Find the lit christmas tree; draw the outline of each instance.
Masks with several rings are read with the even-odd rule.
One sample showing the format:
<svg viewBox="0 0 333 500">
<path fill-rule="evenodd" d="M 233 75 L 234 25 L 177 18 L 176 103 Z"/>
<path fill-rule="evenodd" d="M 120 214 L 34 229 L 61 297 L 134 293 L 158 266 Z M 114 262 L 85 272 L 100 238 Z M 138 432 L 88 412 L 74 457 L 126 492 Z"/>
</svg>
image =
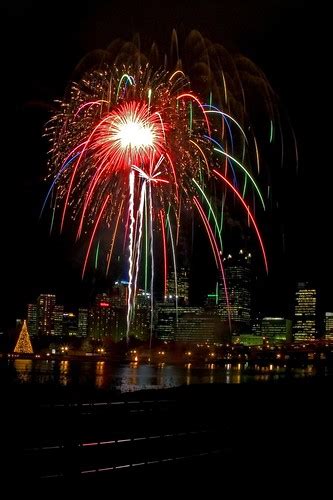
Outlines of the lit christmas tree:
<svg viewBox="0 0 333 500">
<path fill-rule="evenodd" d="M 14 353 L 29 354 L 33 354 L 33 350 L 28 331 L 26 323 L 26 320 L 24 320 L 22 328 L 18 339 L 16 345 L 14 349 Z"/>
</svg>

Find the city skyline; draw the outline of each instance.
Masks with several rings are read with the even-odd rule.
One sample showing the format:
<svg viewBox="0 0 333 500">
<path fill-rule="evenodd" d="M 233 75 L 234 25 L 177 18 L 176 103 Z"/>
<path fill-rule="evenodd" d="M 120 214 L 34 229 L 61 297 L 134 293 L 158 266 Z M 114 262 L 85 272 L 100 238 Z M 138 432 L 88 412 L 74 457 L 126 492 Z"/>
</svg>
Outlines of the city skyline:
<svg viewBox="0 0 333 500">
<path fill-rule="evenodd" d="M 131 337 L 147 342 L 152 337 L 159 341 L 189 341 L 196 342 L 197 331 L 204 326 L 201 334 L 205 336 L 205 328 L 211 332 L 208 336 L 224 339 L 224 341 L 240 343 L 243 339 L 251 345 L 258 341 L 262 343 L 264 338 L 276 337 L 278 342 L 300 342 L 331 337 L 333 313 L 321 310 L 318 303 L 318 291 L 312 287 L 310 283 L 299 282 L 294 294 L 292 311 L 279 317 L 272 317 L 253 311 L 246 292 L 250 289 L 250 277 L 247 266 L 237 265 L 237 261 L 232 263 L 227 272 L 232 272 L 234 276 L 229 282 L 230 303 L 227 307 L 222 286 L 217 286 L 215 294 L 208 294 L 204 304 L 196 307 L 188 301 L 188 282 L 184 281 L 184 285 L 179 296 L 168 295 L 163 299 L 154 301 L 153 314 L 151 318 L 151 295 L 138 288 L 136 296 L 136 309 L 129 333 Z M 86 307 L 79 306 L 69 311 L 68 306 L 59 303 L 55 294 L 40 294 L 34 303 L 27 304 L 27 312 L 26 319 L 16 320 L 17 326 L 26 321 L 28 330 L 31 336 L 54 337 L 87 337 L 101 340 L 109 338 L 116 342 L 126 338 L 126 314 L 128 295 L 128 282 L 115 282 L 109 293 L 100 293 L 95 296 L 93 302 Z M 249 276 L 248 283 L 244 283 L 244 272 Z M 193 330 L 193 337 L 188 333 Z"/>
<path fill-rule="evenodd" d="M 307 76 L 303 44 L 306 31 L 306 14 L 301 2 L 295 2 L 289 7 L 281 1 L 278 5 L 264 7 L 263 2 L 257 2 L 257 8 L 262 12 L 262 21 L 256 19 L 255 10 L 247 13 L 252 24 L 247 26 L 242 12 L 237 19 L 232 7 L 225 5 L 225 13 L 234 30 L 229 26 L 218 27 L 207 11 L 200 22 L 196 13 L 190 13 L 183 7 L 179 7 L 176 16 L 167 16 L 171 26 L 164 38 L 165 48 L 172 27 L 184 32 L 196 27 L 214 41 L 227 45 L 251 58 L 267 75 L 288 113 L 296 134 L 300 152 L 298 177 L 294 165 L 287 165 L 273 189 L 280 191 L 277 199 L 281 205 L 271 212 L 272 229 L 265 228 L 266 244 L 269 250 L 270 274 L 264 288 L 269 292 L 257 298 L 267 313 L 285 309 L 297 281 L 306 280 L 315 281 L 316 287 L 322 290 L 325 310 L 331 310 L 330 284 L 332 277 L 328 249 L 319 243 L 324 240 L 329 221 L 329 204 L 316 191 L 324 192 L 316 175 L 312 176 L 313 150 L 307 148 L 308 133 L 304 121 L 306 114 L 303 104 L 310 88 L 314 89 L 311 74 Z M 4 223 L 9 245 L 2 249 L 5 276 L 1 301 L 5 305 L 0 327 L 8 327 L 16 316 L 23 316 L 25 304 L 42 289 L 56 292 L 65 303 L 89 302 L 96 292 L 107 288 L 107 280 L 91 271 L 87 281 L 81 282 L 82 248 L 72 247 L 67 234 L 49 236 L 46 222 L 38 219 L 47 184 L 43 180 L 46 174 L 46 142 L 40 137 L 54 99 L 61 96 L 75 66 L 81 57 L 94 48 L 105 48 L 112 39 L 139 31 L 144 38 L 159 39 L 159 33 L 145 31 L 145 13 L 134 9 L 130 26 L 116 26 L 116 20 L 110 23 L 110 32 L 99 33 L 96 37 L 89 35 L 96 26 L 106 26 L 101 16 L 107 7 L 97 6 L 95 15 L 87 23 L 87 30 L 79 32 L 71 45 L 64 40 L 50 43 L 48 50 L 39 43 L 44 33 L 42 27 L 29 40 L 32 66 L 27 66 L 20 94 L 16 77 L 12 90 L 17 95 L 16 108 L 10 118 L 23 127 L 22 148 L 24 154 L 19 152 L 17 160 L 21 175 L 16 183 L 18 197 L 11 204 L 10 218 L 6 217 Z M 35 10 L 22 5 L 8 10 L 9 20 L 19 41 L 24 36 L 26 20 L 33 24 L 46 18 L 48 11 L 42 9 L 34 20 Z M 19 69 L 11 56 L 16 52 L 13 44 L 8 63 L 13 74 L 18 76 Z M 195 287 L 196 292 L 199 296 L 201 286 L 208 288 L 199 272 Z M 55 13 L 55 19 L 50 21 L 52 30 L 61 19 L 60 14 Z M 274 38 L 282 26 L 285 27 L 283 40 Z M 217 2 L 211 2 L 212 10 L 220 11 Z M 9 182 L 13 184 L 13 173 L 6 172 Z M 24 249 L 17 258 L 15 254 L 20 244 Z M 67 12 L 69 18 L 77 12 L 74 7 Z M 276 27 L 274 18 L 277 14 L 281 25 Z M 296 37 L 293 30 L 297 19 Z M 189 15 L 184 23 L 185 10 Z M 8 303 L 8 296 L 16 298 Z M 199 257 L 193 264 L 198 267 Z M 316 222 L 314 228 L 310 218 Z M 38 66 L 43 61 L 43 69 Z"/>
</svg>

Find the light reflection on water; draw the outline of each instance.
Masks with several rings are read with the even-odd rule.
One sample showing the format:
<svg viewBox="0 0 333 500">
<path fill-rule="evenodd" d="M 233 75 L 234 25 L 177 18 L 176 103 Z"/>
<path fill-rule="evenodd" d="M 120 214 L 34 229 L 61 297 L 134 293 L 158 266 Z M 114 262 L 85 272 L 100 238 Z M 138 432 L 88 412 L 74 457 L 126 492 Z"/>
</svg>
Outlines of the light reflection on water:
<svg viewBox="0 0 333 500">
<path fill-rule="evenodd" d="M 15 369 L 14 378 L 23 383 L 52 383 L 65 386 L 86 384 L 97 388 L 108 389 L 114 388 L 124 392 L 144 389 L 173 387 L 182 385 L 224 383 L 231 384 L 238 384 L 250 382 L 259 382 L 276 381 L 286 379 L 310 377 L 317 375 L 316 368 L 312 365 L 296 368 L 288 368 L 284 366 L 272 365 L 262 366 L 257 364 L 251 367 L 248 363 L 233 365 L 229 363 L 221 366 L 213 363 L 202 366 L 196 366 L 190 363 L 182 365 L 175 365 L 160 363 L 155 365 L 149 364 L 143 364 L 135 362 L 127 364 L 114 364 L 108 361 L 45 360 L 35 359 L 16 359 L 7 361 L 7 366 Z"/>
<path fill-rule="evenodd" d="M 65 386 L 68 384 L 69 380 L 68 374 L 69 362 L 68 360 L 62 360 L 60 363 L 60 367 L 59 380 L 60 384 Z"/>
<path fill-rule="evenodd" d="M 30 382 L 31 373 L 33 365 L 33 360 L 29 359 L 16 359 L 14 362 L 14 366 L 16 370 L 18 377 L 18 379 L 22 382 Z"/>
<path fill-rule="evenodd" d="M 104 373 L 105 365 L 105 361 L 97 361 L 96 364 L 96 373 L 95 384 L 97 388 L 101 388 L 103 387 Z"/>
</svg>

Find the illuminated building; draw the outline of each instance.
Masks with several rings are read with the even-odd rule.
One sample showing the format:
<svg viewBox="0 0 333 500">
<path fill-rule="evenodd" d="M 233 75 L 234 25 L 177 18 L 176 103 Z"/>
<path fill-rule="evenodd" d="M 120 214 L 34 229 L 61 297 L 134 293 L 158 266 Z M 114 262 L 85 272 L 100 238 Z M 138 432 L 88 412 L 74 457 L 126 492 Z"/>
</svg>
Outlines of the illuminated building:
<svg viewBox="0 0 333 500">
<path fill-rule="evenodd" d="M 197 343 L 197 342 L 210 344 L 222 342 L 222 337 L 223 325 L 221 319 L 218 315 L 206 311 L 202 308 L 197 308 L 189 307 L 187 311 L 185 311 L 179 316 L 178 321 L 175 325 L 175 341 L 190 343 L 192 342 Z"/>
<path fill-rule="evenodd" d="M 27 326 L 30 336 L 34 336 L 36 335 L 38 330 L 37 326 L 37 305 L 35 304 L 28 304 L 27 309 Z"/>
<path fill-rule="evenodd" d="M 90 336 L 96 339 L 100 339 L 107 336 L 111 336 L 112 326 L 112 299 L 108 294 L 103 293 L 96 296 L 95 304 L 90 311 Z"/>
<path fill-rule="evenodd" d="M 317 291 L 307 283 L 299 282 L 297 286 L 295 301 L 295 310 L 293 330 L 294 340 L 297 341 L 306 341 L 315 339 L 317 331 Z"/>
<path fill-rule="evenodd" d="M 155 335 L 160 340 L 168 341 L 175 340 L 181 342 L 200 342 L 217 343 L 221 341 L 224 332 L 223 323 L 217 314 L 200 307 L 181 306 L 177 308 L 173 305 L 166 303 L 158 303 L 156 309 L 157 320 L 155 326 Z"/>
<path fill-rule="evenodd" d="M 78 335 L 84 337 L 88 336 L 88 309 L 84 308 L 79 308 L 78 313 Z"/>
<path fill-rule="evenodd" d="M 266 343 L 276 344 L 292 340 L 291 339 L 291 330 L 292 322 L 284 318 L 278 317 L 263 317 L 261 324 L 261 332 L 262 336 L 266 341 Z"/>
<path fill-rule="evenodd" d="M 333 340 L 333 312 L 326 312 L 325 315 L 325 339 Z"/>
<path fill-rule="evenodd" d="M 134 318 L 131 325 L 130 334 L 143 341 L 148 340 L 150 336 L 151 316 L 151 294 L 143 291 L 144 290 L 139 290 L 136 297 L 136 305 L 134 313 Z"/>
<path fill-rule="evenodd" d="M 245 329 L 249 328 L 251 321 L 251 254 L 240 249 L 239 254 L 229 255 L 223 259 L 228 296 L 229 310 L 223 282 L 220 287 L 219 307 L 219 314 L 223 320 L 231 319 L 232 327 L 232 333 L 238 333 Z"/>
<path fill-rule="evenodd" d="M 77 316 L 75 313 L 71 312 L 67 312 L 63 313 L 63 334 L 67 336 L 77 336 L 78 334 L 78 327 Z"/>
<path fill-rule="evenodd" d="M 128 291 L 128 282 L 123 280 L 119 281 L 116 281 L 113 286 L 111 295 L 112 311 L 112 323 L 111 327 L 112 333 L 112 339 L 116 342 L 120 341 L 126 337 L 127 325 L 127 313 Z"/>
<path fill-rule="evenodd" d="M 188 305 L 189 301 L 189 270 L 185 267 L 181 267 L 175 275 L 175 270 L 171 271 L 167 284 L 167 295 L 166 299 L 168 302 L 172 302 L 176 300 L 180 304 L 184 305 Z M 177 275 L 177 280 L 175 279 Z"/>
<path fill-rule="evenodd" d="M 54 335 L 60 336 L 64 334 L 63 328 L 64 324 L 63 325 L 64 306 L 62 305 L 54 305 L 53 312 L 53 319 Z"/>
<path fill-rule="evenodd" d="M 164 303 L 157 303 L 155 311 L 156 315 L 156 322 L 154 330 L 156 336 L 159 340 L 168 341 L 174 340 L 174 324 L 176 321 L 176 309 L 174 304 L 166 302 Z M 179 309 L 183 309 L 178 307 L 178 315 L 179 313 Z"/>
<path fill-rule="evenodd" d="M 94 306 L 90 309 L 89 320 L 89 335 L 96 339 L 102 339 L 105 337 L 111 337 L 113 341 L 117 342 L 126 337 L 126 333 L 127 301 L 127 285 L 116 282 L 115 287 L 111 295 L 105 293 L 97 295 Z"/>
<path fill-rule="evenodd" d="M 40 294 L 37 300 L 37 316 L 38 334 L 43 335 L 54 335 L 54 318 L 53 314 L 56 301 L 56 296 L 52 294 Z"/>
<path fill-rule="evenodd" d="M 37 300 L 36 304 L 28 304 L 27 309 L 27 324 L 29 331 L 33 337 L 35 334 L 41 335 L 54 335 L 61 336 L 63 333 L 63 312 L 64 306 L 56 304 L 56 296 L 53 294 L 40 294 Z"/>
<path fill-rule="evenodd" d="M 261 321 L 262 321 L 260 316 L 257 316 L 252 319 L 251 329 L 251 333 L 252 331 L 253 335 L 261 336 Z"/>
<path fill-rule="evenodd" d="M 128 293 L 128 282 L 124 281 L 116 281 L 112 289 L 112 293 L 111 295 L 112 299 L 112 303 L 114 307 L 127 307 Z"/>
</svg>

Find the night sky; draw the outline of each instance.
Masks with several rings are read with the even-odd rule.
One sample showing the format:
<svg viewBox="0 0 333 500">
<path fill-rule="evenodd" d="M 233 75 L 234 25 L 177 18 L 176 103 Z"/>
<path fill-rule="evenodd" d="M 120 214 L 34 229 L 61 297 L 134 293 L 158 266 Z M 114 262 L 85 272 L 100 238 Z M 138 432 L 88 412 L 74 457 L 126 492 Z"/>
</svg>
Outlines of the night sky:
<svg viewBox="0 0 333 500">
<path fill-rule="evenodd" d="M 135 2 L 95 1 L 88 4 L 60 0 L 56 2 L 13 2 L 1 8 L 2 66 L 2 104 L 3 112 L 1 175 L 1 303 L 0 329 L 13 326 L 16 318 L 24 317 L 26 303 L 35 301 L 39 292 L 56 292 L 60 301 L 70 306 L 86 304 L 105 283 L 94 278 L 81 282 L 82 253 L 66 235 L 49 235 L 47 220 L 39 221 L 39 214 L 48 185 L 43 180 L 47 170 L 47 141 L 42 138 L 44 124 L 50 116 L 54 100 L 61 97 L 76 65 L 90 51 L 98 48 L 105 49 L 114 38 L 130 39 L 134 33 L 139 32 L 144 43 L 150 44 L 154 41 L 167 49 L 173 27 L 182 35 L 196 28 L 212 41 L 220 43 L 233 52 L 240 52 L 254 61 L 264 71 L 288 113 L 296 134 L 300 156 L 298 174 L 291 161 L 279 176 L 277 190 L 279 202 L 265 230 L 270 257 L 271 274 L 265 284 L 261 307 L 265 313 L 285 314 L 296 280 L 312 280 L 322 291 L 322 309 L 333 310 L 332 284 L 333 279 L 332 246 L 327 239 L 333 234 L 331 192 L 333 178 L 330 154 L 331 142 L 326 124 L 330 115 L 330 96 L 327 13 L 306 11 L 305 2 L 293 0 L 285 1 L 254 0 L 249 2 L 238 0 L 227 2 L 223 0 L 196 2 Z M 284 251 L 281 245 L 281 234 L 284 234 Z"/>
</svg>

